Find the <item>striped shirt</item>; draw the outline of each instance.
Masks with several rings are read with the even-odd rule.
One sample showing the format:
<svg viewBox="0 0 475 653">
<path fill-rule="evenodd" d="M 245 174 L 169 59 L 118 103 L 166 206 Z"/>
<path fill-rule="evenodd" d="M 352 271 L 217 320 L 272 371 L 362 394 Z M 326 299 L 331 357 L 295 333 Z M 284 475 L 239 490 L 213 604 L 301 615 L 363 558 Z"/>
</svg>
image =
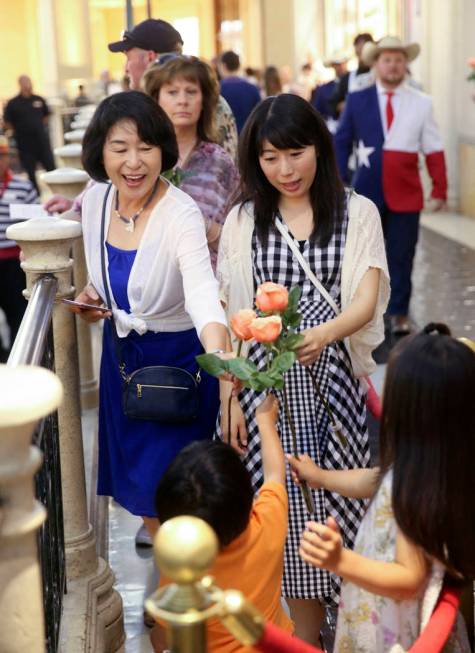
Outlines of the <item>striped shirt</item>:
<svg viewBox="0 0 475 653">
<path fill-rule="evenodd" d="M 25 180 L 18 176 L 13 176 L 4 188 L 0 181 L 0 250 L 16 247 L 15 241 L 7 240 L 5 234 L 6 228 L 12 224 L 10 217 L 10 204 L 29 204 L 38 203 L 39 199 L 37 191 L 29 180 Z"/>
</svg>

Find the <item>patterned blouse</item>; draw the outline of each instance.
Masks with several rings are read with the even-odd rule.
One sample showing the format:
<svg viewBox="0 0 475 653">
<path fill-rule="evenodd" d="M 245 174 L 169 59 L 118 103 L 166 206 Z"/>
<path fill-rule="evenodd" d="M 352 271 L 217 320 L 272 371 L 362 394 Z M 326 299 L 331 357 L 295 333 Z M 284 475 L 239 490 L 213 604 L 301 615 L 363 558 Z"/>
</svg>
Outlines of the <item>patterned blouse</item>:
<svg viewBox="0 0 475 653">
<path fill-rule="evenodd" d="M 238 136 L 236 122 L 234 115 L 227 101 L 220 95 L 216 109 L 215 124 L 218 135 L 218 141 L 221 146 L 231 157 L 233 161 L 237 161 L 237 156 Z"/>
<path fill-rule="evenodd" d="M 240 181 L 237 169 L 233 161 L 227 152 L 217 144 L 208 142 L 200 142 L 191 154 L 182 169 L 175 169 L 175 179 L 172 175 L 171 181 L 193 198 L 198 205 L 205 219 L 207 227 L 211 221 L 223 225 L 227 215 L 236 200 Z M 210 251 L 213 271 L 216 267 L 217 255 L 217 243 Z"/>
</svg>

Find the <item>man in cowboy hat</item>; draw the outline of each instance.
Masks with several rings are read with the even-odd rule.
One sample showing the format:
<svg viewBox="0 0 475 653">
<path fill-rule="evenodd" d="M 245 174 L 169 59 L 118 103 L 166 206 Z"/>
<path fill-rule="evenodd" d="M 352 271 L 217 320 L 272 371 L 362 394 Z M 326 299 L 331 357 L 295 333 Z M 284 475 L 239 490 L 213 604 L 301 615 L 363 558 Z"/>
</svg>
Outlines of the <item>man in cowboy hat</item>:
<svg viewBox="0 0 475 653">
<path fill-rule="evenodd" d="M 359 34 L 355 37 L 353 42 L 354 52 L 358 65 L 356 69 L 343 74 L 336 85 L 331 99 L 331 103 L 336 116 L 339 117 L 344 109 L 344 103 L 348 94 L 366 88 L 374 82 L 370 68 L 362 59 L 362 52 L 367 42 L 374 43 L 371 33 L 364 32 Z"/>
<path fill-rule="evenodd" d="M 347 74 L 347 65 L 348 57 L 341 53 L 335 52 L 323 62 L 325 67 L 334 69 L 335 75 L 334 79 L 326 83 L 318 85 L 313 92 L 311 103 L 324 118 L 331 133 L 335 133 L 338 124 L 337 120 L 338 116 L 331 101 L 337 86 L 342 77 Z"/>
<path fill-rule="evenodd" d="M 395 334 L 406 334 L 409 330 L 408 318 L 412 267 L 418 236 L 420 212 L 424 204 L 423 191 L 418 170 L 419 152 L 423 152 L 432 182 L 433 210 L 439 210 L 444 206 L 447 192 L 446 168 L 442 142 L 433 115 L 431 98 L 405 83 L 407 64 L 418 56 L 420 49 L 418 43 L 404 44 L 399 38 L 386 36 L 377 43 L 366 43 L 363 53 L 364 60 L 374 71 L 376 82 L 373 86 L 349 95 L 335 138 L 335 143 L 338 163 L 342 176 L 346 175 L 348 158 L 355 144 L 358 165 L 351 181 L 356 191 L 372 199 L 379 209 L 382 219 L 392 288 L 388 311 L 392 319 L 392 329 Z"/>
<path fill-rule="evenodd" d="M 7 240 L 5 233 L 7 227 L 11 224 L 10 215 L 10 204 L 28 204 L 38 202 L 38 193 L 31 182 L 13 174 L 10 168 L 9 155 L 10 151 L 7 136 L 0 135 L 0 280 L 0 307 L 4 312 L 10 331 L 10 345 L 12 344 L 21 322 L 26 306 L 26 302 L 22 293 L 26 285 L 25 275 L 20 266 L 19 255 L 20 251 L 15 241 Z M 2 345 L 0 339 L 0 362 L 4 362 L 8 355 L 8 348 Z"/>
</svg>

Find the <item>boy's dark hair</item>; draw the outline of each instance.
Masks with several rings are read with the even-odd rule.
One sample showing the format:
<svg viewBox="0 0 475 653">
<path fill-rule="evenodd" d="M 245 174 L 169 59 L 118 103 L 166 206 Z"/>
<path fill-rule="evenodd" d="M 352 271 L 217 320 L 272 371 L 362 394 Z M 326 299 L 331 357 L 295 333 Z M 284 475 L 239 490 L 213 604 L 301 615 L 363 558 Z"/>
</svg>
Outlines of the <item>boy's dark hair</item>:
<svg viewBox="0 0 475 653">
<path fill-rule="evenodd" d="M 475 413 L 472 402 L 475 385 L 475 355 L 468 346 L 451 337 L 447 326 L 433 323 L 394 350 L 387 369 L 381 424 L 381 474 L 393 468 L 392 505 L 396 521 L 402 532 L 429 555 L 441 561 L 454 577 L 461 576 L 467 579 L 475 577 L 475 475 L 472 470 L 475 456 Z"/>
<path fill-rule="evenodd" d="M 188 515 L 201 518 L 211 526 L 217 535 L 221 548 L 226 546 L 244 532 L 248 525 L 253 502 L 253 490 L 249 473 L 232 447 L 222 442 L 205 440 L 191 443 L 180 452 L 167 469 L 157 487 L 155 503 L 158 519 L 162 523 L 176 516 Z"/>
<path fill-rule="evenodd" d="M 323 248 L 328 244 L 335 230 L 336 225 L 341 223 L 343 216 L 344 190 L 337 166 L 332 137 L 322 117 L 305 99 L 293 94 L 282 94 L 275 97 L 269 97 L 255 107 L 245 124 L 239 140 L 239 163 L 244 201 L 252 201 L 254 205 L 254 214 L 258 236 L 263 244 L 267 244 L 269 229 L 274 226 L 275 215 L 278 209 L 279 191 L 271 185 L 262 171 L 259 160 L 265 140 L 269 141 L 276 149 L 299 149 L 313 144 L 318 158 L 317 173 L 310 189 L 310 199 L 313 209 L 313 218 L 314 226 L 310 239 Z"/>
<path fill-rule="evenodd" d="M 111 95 L 103 100 L 97 108 L 83 138 L 82 151 L 82 161 L 84 169 L 94 180 L 101 182 L 107 181 L 108 177 L 103 160 L 103 148 L 110 130 L 119 122 L 123 120 L 133 122 L 136 126 L 139 137 L 143 142 L 161 148 L 162 158 L 162 171 L 168 170 L 174 166 L 178 158 L 178 148 L 173 126 L 167 115 L 152 98 L 139 91 L 126 91 Z"/>
<path fill-rule="evenodd" d="M 224 64 L 228 71 L 233 72 L 238 70 L 240 66 L 240 58 L 238 54 L 231 50 L 223 53 L 220 58 L 221 62 Z"/>
</svg>

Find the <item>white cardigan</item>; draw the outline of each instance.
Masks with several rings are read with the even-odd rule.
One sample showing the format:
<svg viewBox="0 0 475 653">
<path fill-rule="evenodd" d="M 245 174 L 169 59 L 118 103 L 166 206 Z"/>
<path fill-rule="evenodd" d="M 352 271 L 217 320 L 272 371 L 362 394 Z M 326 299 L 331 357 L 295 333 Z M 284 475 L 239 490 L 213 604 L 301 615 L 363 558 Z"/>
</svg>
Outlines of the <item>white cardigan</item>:
<svg viewBox="0 0 475 653">
<path fill-rule="evenodd" d="M 211 267 L 203 217 L 195 201 L 170 183 L 167 190 L 152 210 L 136 254 L 129 279 L 127 292 L 131 310 L 131 314 L 117 308 L 111 291 L 113 311 L 119 337 L 125 337 L 132 329 L 142 334 L 148 331 L 181 331 L 195 327 L 199 336 L 206 323 L 215 322 L 226 325 L 226 317 L 219 300 L 218 284 Z M 85 192 L 82 209 L 82 222 L 85 252 L 88 271 L 92 283 L 101 297 L 105 298 L 101 266 L 101 246 L 100 239 L 102 208 L 107 184 L 96 184 Z M 107 199 L 105 233 L 107 238 L 114 192 L 113 187 Z M 108 269 L 108 259 L 106 250 L 106 269 Z"/>
<path fill-rule="evenodd" d="M 371 321 L 358 331 L 345 339 L 355 376 L 364 377 L 371 373 L 376 365 L 370 353 L 384 340 L 384 327 L 383 316 L 388 303 L 390 290 L 389 276 L 380 216 L 376 207 L 372 201 L 363 196 L 352 193 L 349 203 L 349 221 L 342 264 L 341 285 L 341 306 L 343 311 L 352 302 L 361 279 L 369 268 L 377 268 L 381 270 L 377 303 L 374 315 Z M 254 302 L 254 291 L 251 254 L 254 223 L 252 202 L 242 206 L 238 205 L 233 208 L 226 219 L 221 236 L 218 256 L 217 275 L 220 286 L 220 297 L 229 318 L 240 309 L 252 307 Z"/>
</svg>

